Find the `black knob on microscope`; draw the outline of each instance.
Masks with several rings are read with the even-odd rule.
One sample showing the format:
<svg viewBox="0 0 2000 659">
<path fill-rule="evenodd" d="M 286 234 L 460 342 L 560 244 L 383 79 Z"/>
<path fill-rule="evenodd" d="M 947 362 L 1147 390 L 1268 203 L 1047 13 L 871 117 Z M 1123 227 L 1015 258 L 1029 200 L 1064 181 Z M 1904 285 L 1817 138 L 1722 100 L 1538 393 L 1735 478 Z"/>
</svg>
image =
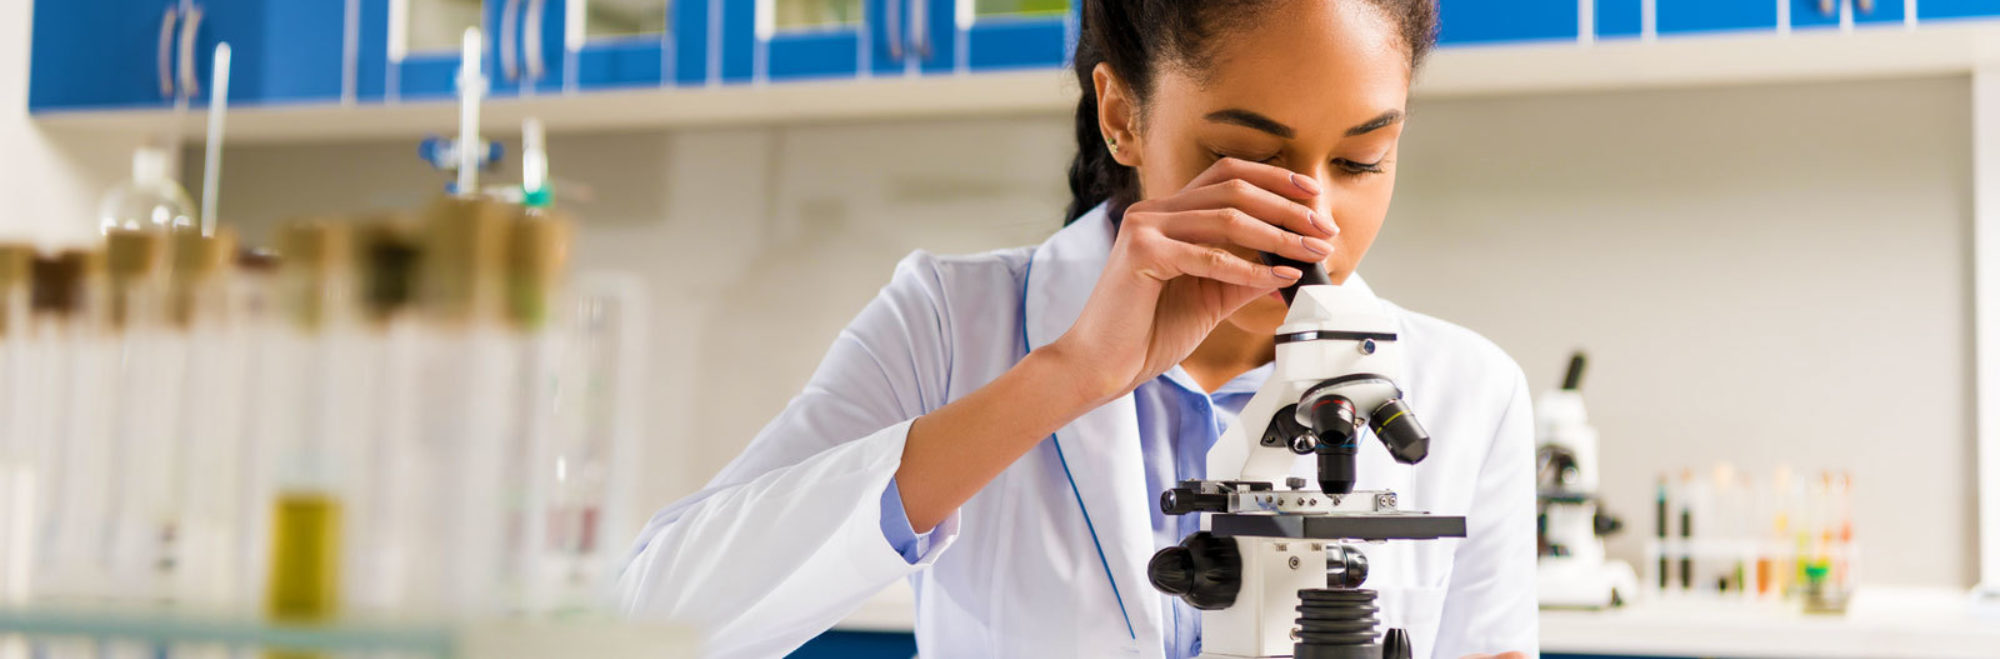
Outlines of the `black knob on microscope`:
<svg viewBox="0 0 2000 659">
<path fill-rule="evenodd" d="M 1157 590 L 1180 597 L 1198 610 L 1220 610 L 1233 604 L 1241 586 L 1241 558 L 1233 539 L 1218 537 L 1204 531 L 1190 535 L 1178 545 L 1165 548 L 1156 553 L 1148 565 L 1148 579 Z"/>
</svg>

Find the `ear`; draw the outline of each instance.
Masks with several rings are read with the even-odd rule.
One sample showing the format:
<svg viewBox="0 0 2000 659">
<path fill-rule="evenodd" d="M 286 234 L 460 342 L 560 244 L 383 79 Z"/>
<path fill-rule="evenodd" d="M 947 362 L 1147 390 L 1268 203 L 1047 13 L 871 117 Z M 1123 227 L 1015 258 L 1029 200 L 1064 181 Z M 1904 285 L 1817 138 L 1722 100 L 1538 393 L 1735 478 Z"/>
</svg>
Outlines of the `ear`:
<svg viewBox="0 0 2000 659">
<path fill-rule="evenodd" d="M 1136 99 L 1127 86 L 1112 70 L 1108 63 L 1100 62 L 1093 68 L 1093 81 L 1098 102 L 1098 116 L 1101 134 L 1108 140 L 1115 140 L 1118 147 L 1112 153 L 1114 160 L 1127 167 L 1138 167 L 1141 161 L 1138 135 L 1136 129 Z"/>
</svg>

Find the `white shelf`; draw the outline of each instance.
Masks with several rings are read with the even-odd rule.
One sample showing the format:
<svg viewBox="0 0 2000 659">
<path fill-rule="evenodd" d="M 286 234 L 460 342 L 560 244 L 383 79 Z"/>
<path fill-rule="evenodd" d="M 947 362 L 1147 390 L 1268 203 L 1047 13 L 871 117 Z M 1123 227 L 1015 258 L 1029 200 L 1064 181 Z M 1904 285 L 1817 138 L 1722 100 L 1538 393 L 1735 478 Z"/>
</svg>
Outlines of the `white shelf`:
<svg viewBox="0 0 2000 659">
<path fill-rule="evenodd" d="M 1689 657 L 1724 656 L 1745 659 L 1814 657 L 1827 659 L 1893 657 L 1908 659 L 1989 659 L 2000 656 L 2000 612 L 1980 612 L 1962 590 L 1876 587 L 1858 590 L 1845 616 L 1807 615 L 1787 606 L 1670 599 L 1644 602 L 1614 611 L 1544 611 L 1540 614 L 1542 651 L 1546 653 Z M 867 602 L 835 628 L 852 631 L 911 631 L 914 600 L 909 589 L 900 583 Z"/>
<path fill-rule="evenodd" d="M 1415 95 L 1433 98 L 1966 74 L 1981 60 L 2000 59 L 2000 22 L 1965 22 L 1912 29 L 1897 25 L 1800 31 L 1784 35 L 1762 32 L 1631 40 L 1442 48 L 1420 75 Z M 783 124 L 1017 114 L 1061 114 L 1073 111 L 1077 90 L 1067 71 L 1039 71 L 908 78 L 877 78 L 695 88 L 659 88 L 493 99 L 486 104 L 485 125 L 500 134 L 516 129 L 524 116 L 540 116 L 553 132 L 595 132 L 733 125 Z M 412 138 L 449 131 L 456 123 L 455 105 L 450 99 L 365 105 L 306 105 L 232 108 L 228 138 L 237 143 L 299 143 Z M 78 111 L 35 115 L 39 123 L 54 132 L 156 134 L 178 126 L 184 135 L 200 136 L 203 119 L 198 109 L 177 115 L 169 110 Z"/>
</svg>

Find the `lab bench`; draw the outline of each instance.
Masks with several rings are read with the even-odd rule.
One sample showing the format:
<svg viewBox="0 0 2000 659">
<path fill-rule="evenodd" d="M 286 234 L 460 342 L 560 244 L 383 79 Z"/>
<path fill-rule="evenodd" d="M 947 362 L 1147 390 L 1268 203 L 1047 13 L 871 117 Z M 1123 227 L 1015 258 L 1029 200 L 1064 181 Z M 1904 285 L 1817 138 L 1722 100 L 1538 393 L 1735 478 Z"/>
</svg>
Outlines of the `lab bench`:
<svg viewBox="0 0 2000 659">
<path fill-rule="evenodd" d="M 1605 611 L 1544 610 L 1540 615 L 1542 652 L 1550 656 L 1797 658 L 1991 659 L 2000 656 L 2000 609 L 1975 608 L 1965 590 L 1944 588 L 1869 587 L 1857 590 L 1845 615 L 1809 615 L 1784 605 L 1669 598 L 1648 599 L 1621 609 Z M 796 655 L 802 659 L 817 657 L 903 657 L 895 650 L 914 646 L 907 635 L 912 625 L 913 594 L 900 584 L 871 599 L 828 634 Z"/>
</svg>

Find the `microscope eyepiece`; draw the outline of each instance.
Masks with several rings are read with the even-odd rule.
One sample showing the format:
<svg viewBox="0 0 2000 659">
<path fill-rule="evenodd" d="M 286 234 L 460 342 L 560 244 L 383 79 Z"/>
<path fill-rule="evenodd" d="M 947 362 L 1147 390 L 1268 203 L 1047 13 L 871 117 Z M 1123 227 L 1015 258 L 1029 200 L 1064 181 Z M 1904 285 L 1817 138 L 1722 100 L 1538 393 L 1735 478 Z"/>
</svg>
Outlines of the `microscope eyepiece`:
<svg viewBox="0 0 2000 659">
<path fill-rule="evenodd" d="M 1370 414 L 1370 428 L 1384 443 L 1393 457 L 1399 462 L 1406 464 L 1416 464 L 1427 456 L 1430 437 L 1403 400 L 1399 398 L 1384 403 Z"/>
<path fill-rule="evenodd" d="M 1322 263 L 1295 260 L 1267 252 L 1259 252 L 1261 259 L 1267 266 L 1277 266 L 1281 265 L 1293 267 L 1301 271 L 1302 275 L 1300 279 L 1291 285 L 1281 289 L 1281 295 L 1287 306 L 1291 305 L 1299 287 L 1314 285 L 1330 285 L 1331 281 Z"/>
</svg>

